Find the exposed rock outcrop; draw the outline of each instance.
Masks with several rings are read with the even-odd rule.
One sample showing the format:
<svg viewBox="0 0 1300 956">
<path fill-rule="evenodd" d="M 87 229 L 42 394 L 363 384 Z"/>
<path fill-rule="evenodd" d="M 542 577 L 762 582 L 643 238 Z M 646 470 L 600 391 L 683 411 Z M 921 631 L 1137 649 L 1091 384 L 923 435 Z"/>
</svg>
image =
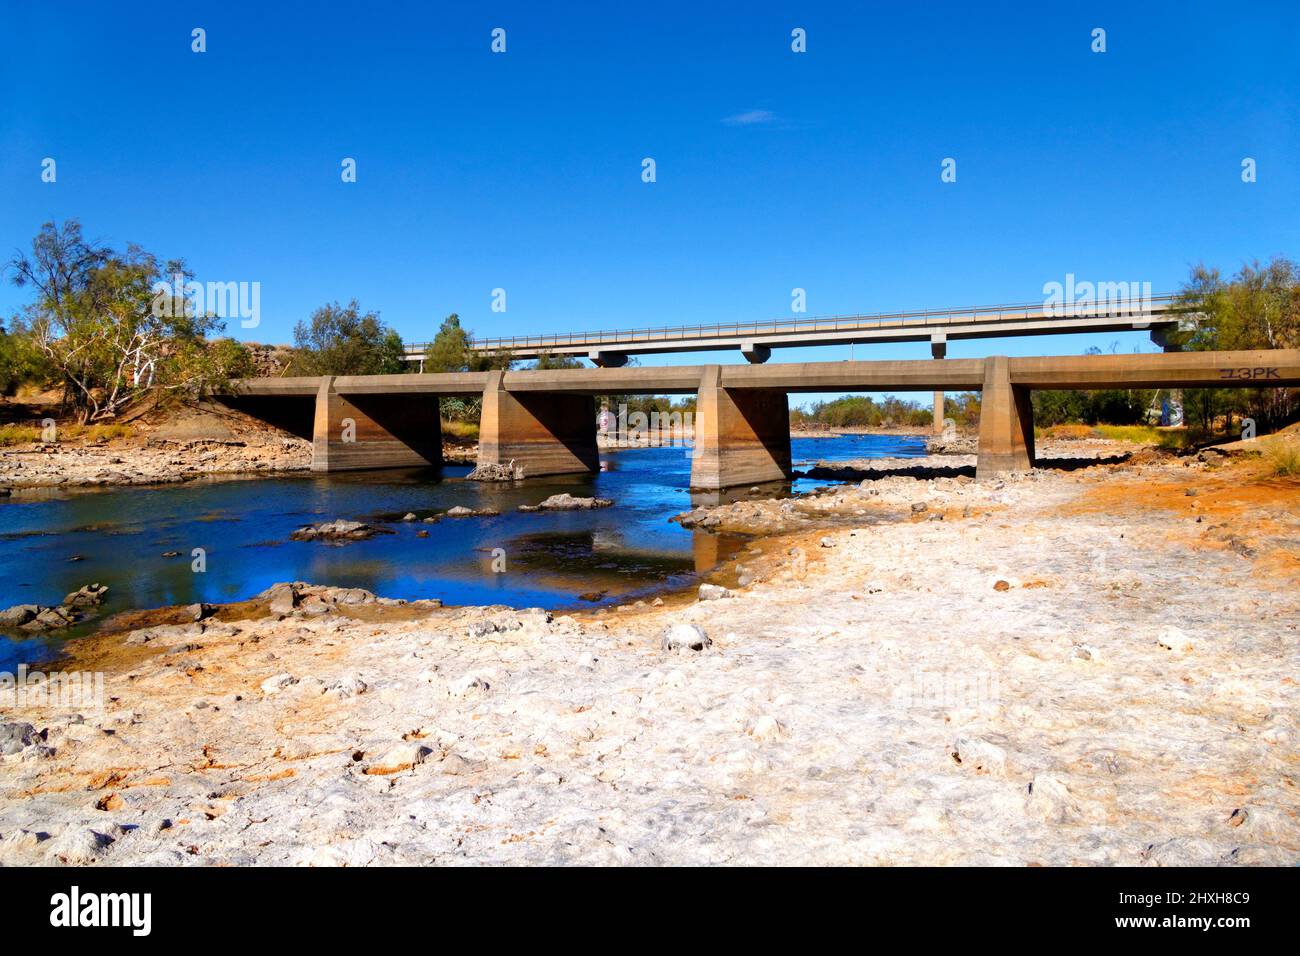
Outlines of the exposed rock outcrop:
<svg viewBox="0 0 1300 956">
<path fill-rule="evenodd" d="M 301 541 L 320 540 L 332 542 L 345 542 L 365 539 L 381 533 L 393 533 L 389 530 L 380 528 L 360 522 L 340 519 L 334 521 L 300 527 L 291 534 L 291 539 Z"/>
<path fill-rule="evenodd" d="M 548 497 L 536 505 L 520 505 L 518 510 L 523 512 L 587 510 L 609 507 L 614 504 L 613 500 L 596 497 L 576 497 L 568 493 L 562 493 Z"/>
</svg>

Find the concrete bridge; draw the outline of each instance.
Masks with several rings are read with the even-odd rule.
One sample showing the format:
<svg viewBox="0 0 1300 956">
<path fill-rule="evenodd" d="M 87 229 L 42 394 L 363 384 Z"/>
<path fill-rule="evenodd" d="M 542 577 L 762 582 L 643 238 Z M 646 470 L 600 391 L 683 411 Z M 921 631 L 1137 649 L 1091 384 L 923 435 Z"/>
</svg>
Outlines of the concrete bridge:
<svg viewBox="0 0 1300 956">
<path fill-rule="evenodd" d="M 693 366 L 253 379 L 236 383 L 222 402 L 313 441 L 313 470 L 322 471 L 437 465 L 442 462 L 438 398 L 456 396 L 482 397 L 479 464 L 513 465 L 522 477 L 598 470 L 595 396 L 621 394 L 697 394 L 690 487 L 711 490 L 783 479 L 791 475 L 788 394 L 798 392 L 979 390 L 982 394 L 977 473 L 979 478 L 1033 467 L 1035 455 L 1030 393 L 1035 389 L 1063 389 L 1300 386 L 1300 349 L 1048 357 Z"/>
<path fill-rule="evenodd" d="M 1087 332 L 1149 331 L 1158 345 L 1165 346 L 1164 333 L 1192 315 L 1176 294 L 1127 297 L 1128 284 L 1120 283 L 1125 288 L 1118 297 L 1105 288 L 1094 302 L 1049 305 L 1043 302 L 950 309 L 782 319 L 762 321 L 486 338 L 473 342 L 472 349 L 481 353 L 508 352 L 516 360 L 536 359 L 544 353 L 587 358 L 601 368 L 626 365 L 629 355 L 739 349 L 747 360 L 758 365 L 770 359 L 772 348 L 886 342 L 930 341 L 933 358 L 944 358 L 948 340 Z M 406 345 L 406 358 L 421 365 L 429 343 L 417 342 Z"/>
</svg>

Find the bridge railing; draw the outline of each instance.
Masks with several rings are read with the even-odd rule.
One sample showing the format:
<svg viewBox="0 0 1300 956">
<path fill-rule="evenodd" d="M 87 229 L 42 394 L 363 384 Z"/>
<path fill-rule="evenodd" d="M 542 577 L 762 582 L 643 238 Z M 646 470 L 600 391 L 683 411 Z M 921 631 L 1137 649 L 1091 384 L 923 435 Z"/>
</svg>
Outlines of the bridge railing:
<svg viewBox="0 0 1300 956">
<path fill-rule="evenodd" d="M 475 340 L 473 347 L 476 351 L 519 350 L 544 350 L 548 348 L 617 346 L 668 341 L 783 334 L 848 331 L 892 326 L 921 328 L 964 322 L 1006 322 L 1048 318 L 1095 318 L 1131 316 L 1177 311 L 1180 294 L 1163 294 L 1136 298 L 1103 301 L 1098 303 L 1066 303 L 1050 306 L 1041 301 L 1037 302 L 963 308 L 788 318 L 745 322 L 667 326 L 554 334 L 492 337 Z M 407 343 L 407 354 L 423 353 L 431 343 Z"/>
</svg>

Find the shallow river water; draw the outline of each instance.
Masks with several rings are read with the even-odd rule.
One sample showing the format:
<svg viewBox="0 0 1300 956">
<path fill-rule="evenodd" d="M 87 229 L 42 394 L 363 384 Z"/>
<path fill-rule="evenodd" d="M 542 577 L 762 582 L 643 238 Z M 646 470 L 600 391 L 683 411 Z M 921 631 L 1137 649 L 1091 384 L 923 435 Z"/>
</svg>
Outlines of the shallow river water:
<svg viewBox="0 0 1300 956">
<path fill-rule="evenodd" d="M 23 603 L 53 605 L 85 583 L 100 582 L 110 589 L 97 621 L 116 611 L 200 602 L 221 603 L 245 599 L 279 581 L 296 581 L 365 588 L 390 598 L 439 598 L 448 604 L 498 604 L 560 608 L 607 603 L 690 581 L 736 551 L 739 543 L 717 535 L 684 529 L 667 519 L 695 504 L 715 504 L 720 498 L 688 493 L 689 451 L 678 447 L 602 451 L 602 472 L 588 476 L 563 476 L 500 484 L 465 481 L 468 467 L 247 479 L 229 477 L 174 485 L 78 490 L 22 491 L 0 501 L 0 608 Z M 921 456 L 925 445 L 920 437 L 868 435 L 793 440 L 796 470 L 820 459 Z M 18 663 L 49 659 L 60 641 L 92 630 L 94 621 L 55 635 L 33 636 L 17 630 L 0 638 L 0 671 L 11 671 Z M 340 545 L 289 540 L 296 527 L 337 518 L 372 522 L 394 532 Z M 615 506 L 594 511 L 521 513 L 516 508 L 564 491 L 613 499 Z M 500 510 L 499 517 L 445 518 L 435 523 L 402 522 L 402 515 L 435 516 L 456 505 Z M 206 570 L 194 571 L 194 549 L 202 549 Z M 795 491 L 827 483 L 798 479 Z"/>
</svg>

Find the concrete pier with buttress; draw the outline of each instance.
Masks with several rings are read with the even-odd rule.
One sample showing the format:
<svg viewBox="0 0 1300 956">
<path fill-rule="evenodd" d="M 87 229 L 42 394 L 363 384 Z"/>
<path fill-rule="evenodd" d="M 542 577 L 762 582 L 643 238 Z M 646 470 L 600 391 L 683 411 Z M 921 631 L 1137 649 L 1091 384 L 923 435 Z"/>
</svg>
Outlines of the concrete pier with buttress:
<svg viewBox="0 0 1300 956">
<path fill-rule="evenodd" d="M 695 394 L 691 487 L 716 489 L 788 478 L 791 474 L 788 394 L 804 392 L 980 392 L 982 397 L 977 472 L 979 478 L 1032 468 L 1035 460 L 1031 394 L 1036 389 L 1300 387 L 1300 349 L 1044 357 L 684 366 L 251 379 L 237 382 L 218 398 L 227 404 L 313 441 L 313 470 L 332 471 L 441 464 L 440 397 L 481 397 L 479 463 L 511 466 L 520 478 L 598 470 L 595 396 L 633 394 Z"/>
</svg>

